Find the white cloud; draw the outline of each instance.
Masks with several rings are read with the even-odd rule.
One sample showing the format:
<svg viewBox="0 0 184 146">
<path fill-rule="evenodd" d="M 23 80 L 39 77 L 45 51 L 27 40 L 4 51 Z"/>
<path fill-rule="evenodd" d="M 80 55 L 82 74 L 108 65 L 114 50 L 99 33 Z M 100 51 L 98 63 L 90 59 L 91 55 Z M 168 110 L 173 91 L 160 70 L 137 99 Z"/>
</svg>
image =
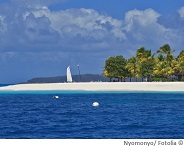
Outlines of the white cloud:
<svg viewBox="0 0 184 146">
<path fill-rule="evenodd" d="M 3 33 L 7 30 L 6 25 L 4 21 L 5 17 L 4 16 L 0 16 L 0 32 Z"/>
<path fill-rule="evenodd" d="M 19 5 L 22 6 L 26 7 L 27 8 L 34 8 L 32 9 L 38 8 L 43 6 L 47 6 L 59 3 L 62 3 L 68 0 L 11 0 L 11 3 L 15 6 Z"/>
<path fill-rule="evenodd" d="M 12 13 L 0 16 L 0 33 L 4 32 L 5 33 L 4 37 L 7 39 L 12 40 L 11 43 L 17 45 L 17 48 L 24 47 L 26 51 L 52 51 L 54 50 L 71 52 L 76 51 L 91 51 L 91 52 L 102 49 L 112 50 L 118 54 L 114 49 L 118 48 L 124 48 L 124 46 L 128 46 L 135 51 L 139 45 L 157 46 L 166 43 L 172 43 L 178 40 L 181 40 L 181 37 L 176 30 L 170 29 L 165 27 L 158 22 L 158 19 L 161 15 L 152 9 L 147 9 L 143 11 L 137 10 L 133 10 L 126 12 L 124 20 L 119 20 L 103 14 L 101 14 L 96 11 L 92 9 L 72 9 L 56 11 L 50 11 L 47 6 L 52 1 L 40 1 L 39 3 L 38 4 L 36 0 L 23 3 L 28 7 L 18 11 L 18 8 L 15 8 L 16 13 Z M 10 44 L 5 41 L 5 48 Z M 22 51 L 21 49 L 14 49 L 18 51 Z M 181 8 L 178 12 L 182 13 Z M 18 2 L 21 0 L 17 0 L 13 2 Z M 2 10 L 3 14 L 4 14 L 3 8 Z M 54 2 L 58 2 L 57 0 Z M 13 46 L 11 45 L 9 48 Z"/>
<path fill-rule="evenodd" d="M 51 22 L 51 27 L 61 34 L 61 36 L 64 37 L 68 36 L 69 37 L 79 37 L 77 36 L 86 37 L 91 37 L 96 40 L 101 40 L 105 39 L 110 36 L 114 37 L 118 39 L 125 39 L 125 36 L 122 31 L 122 21 L 115 19 L 111 17 L 99 14 L 98 12 L 92 9 L 83 9 L 85 8 L 77 9 L 69 9 L 64 11 L 52 12 L 46 7 L 42 7 L 41 9 L 35 10 L 31 12 L 38 18 L 39 17 L 45 16 L 49 18 Z"/>
<path fill-rule="evenodd" d="M 124 31 L 126 31 L 127 37 L 129 41 L 126 43 L 130 43 L 133 45 L 138 47 L 135 47 L 134 46 L 134 50 L 138 50 L 136 49 L 141 46 L 149 47 L 148 48 L 153 50 L 154 51 L 155 51 L 162 45 L 167 43 L 171 45 L 178 42 L 181 38 L 181 36 L 178 36 L 178 34 L 176 30 L 170 29 L 165 27 L 158 22 L 158 19 L 160 16 L 161 15 L 152 9 L 147 9 L 143 11 L 137 10 L 133 10 L 129 11 L 125 14 L 124 25 Z"/>
<path fill-rule="evenodd" d="M 28 40 L 28 41 L 40 43 L 47 43 L 45 44 L 51 43 L 55 43 L 57 39 L 58 35 L 57 37 L 57 32 L 50 27 L 50 23 L 51 23 L 49 19 L 48 18 L 43 16 L 38 18 L 35 18 L 33 14 L 28 15 L 24 21 L 25 25 L 25 35 L 27 36 Z"/>
<path fill-rule="evenodd" d="M 8 60 L 9 60 L 16 56 L 16 53 L 14 52 L 6 52 L 4 53 L 0 53 L 0 64 L 2 64 Z"/>
<path fill-rule="evenodd" d="M 140 26 L 144 27 L 158 23 L 157 22 L 157 20 L 160 15 L 161 14 L 159 14 L 152 9 L 147 9 L 143 11 L 137 10 L 136 9 L 134 10 L 129 11 L 125 14 L 125 18 L 126 30 L 127 31 L 131 30 L 133 25 L 135 24 L 139 24 Z"/>
<path fill-rule="evenodd" d="M 80 64 L 80 66 L 85 66 L 87 71 L 92 71 L 94 70 L 99 72 L 102 70 L 103 62 L 109 55 L 121 55 L 128 57 L 134 55 L 138 47 L 143 46 L 148 49 L 155 51 L 162 45 L 167 43 L 177 48 L 182 48 L 184 39 L 183 38 L 184 33 L 180 30 L 184 30 L 182 25 L 176 29 L 165 26 L 158 21 L 161 16 L 162 15 L 152 9 L 140 10 L 131 10 L 125 13 L 125 18 L 121 20 L 100 13 L 93 9 L 72 9 L 56 11 L 51 11 L 48 6 L 51 4 L 51 0 L 41 1 L 32 1 L 12 0 L 11 4 L 4 7 L 0 6 L 0 44 L 1 58 L 4 62 L 8 61 L 22 63 L 26 66 L 26 62 L 29 64 L 37 64 L 41 66 L 46 70 L 48 70 L 47 63 L 53 62 L 49 65 L 56 63 L 59 67 L 62 63 L 63 66 L 73 63 Z M 184 8 L 181 8 L 178 12 L 181 18 L 184 18 Z M 55 0 L 54 3 L 59 1 Z"/>
<path fill-rule="evenodd" d="M 184 18 L 184 7 L 183 7 L 179 9 L 178 12 L 181 18 Z"/>
</svg>

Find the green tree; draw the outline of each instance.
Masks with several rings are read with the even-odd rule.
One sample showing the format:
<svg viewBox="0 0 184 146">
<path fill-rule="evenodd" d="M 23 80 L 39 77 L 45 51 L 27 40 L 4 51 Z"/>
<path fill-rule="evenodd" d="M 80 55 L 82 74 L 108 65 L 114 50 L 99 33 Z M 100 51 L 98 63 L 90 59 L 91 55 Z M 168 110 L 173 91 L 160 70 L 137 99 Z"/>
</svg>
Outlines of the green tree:
<svg viewBox="0 0 184 146">
<path fill-rule="evenodd" d="M 135 81 L 136 79 L 136 82 L 138 77 L 139 77 L 140 66 L 138 65 L 136 57 L 130 57 L 132 58 L 128 59 L 127 64 L 125 68 L 129 71 L 130 75 L 130 81 L 133 76 Z"/>
<path fill-rule="evenodd" d="M 154 71 L 152 72 L 156 75 L 159 75 L 160 74 L 162 78 L 165 78 L 167 80 L 168 77 L 174 74 L 175 70 L 175 59 L 173 55 L 173 52 L 176 50 L 171 50 L 170 46 L 167 44 L 166 44 L 161 47 L 160 48 L 157 52 L 159 55 L 156 60 L 156 66 L 154 67 Z"/>
<path fill-rule="evenodd" d="M 150 82 L 150 77 L 153 71 L 154 63 L 154 58 L 153 56 L 155 55 L 152 55 L 151 50 L 147 50 L 143 47 L 142 47 L 138 49 L 136 53 L 136 57 L 139 65 L 140 66 L 140 70 L 139 74 L 142 79 L 143 82 L 143 78 L 148 78 Z"/>
<path fill-rule="evenodd" d="M 157 78 L 163 80 L 167 80 L 167 79 L 172 77 L 172 75 L 176 75 L 176 73 L 182 74 L 182 78 L 184 75 L 184 50 L 180 52 L 180 53 L 177 58 L 172 53 L 176 50 L 171 50 L 170 46 L 167 44 L 165 44 L 158 49 L 156 53 L 152 54 L 151 50 L 147 50 L 143 47 L 139 48 L 136 52 L 135 56 L 131 57 L 127 60 L 122 56 L 109 57 L 105 62 L 105 65 L 103 69 L 104 76 L 109 77 L 111 81 L 112 78 L 117 78 L 122 81 L 122 79 L 126 77 L 130 77 L 130 82 L 132 77 L 137 81 L 138 78 L 148 78 L 148 82 L 149 81 L 149 77 L 153 74 L 155 79 Z M 154 56 L 157 55 L 157 57 Z"/>
<path fill-rule="evenodd" d="M 166 61 L 171 67 L 171 63 L 173 59 L 174 58 L 173 53 L 175 50 L 171 50 L 170 46 L 167 44 L 166 44 L 161 47 L 160 48 L 157 52 L 158 53 L 162 54 L 166 57 Z"/>
<path fill-rule="evenodd" d="M 126 66 L 126 59 L 122 56 L 116 56 L 115 59 L 117 69 L 116 70 L 116 74 L 115 74 L 117 78 L 121 80 L 122 81 L 123 77 L 125 82 L 125 79 L 126 75 L 127 77 L 127 69 L 125 68 Z"/>
<path fill-rule="evenodd" d="M 125 68 L 126 64 L 126 59 L 122 56 L 118 56 L 114 57 L 109 57 L 105 62 L 105 64 L 103 72 L 104 76 L 108 77 L 108 79 L 109 77 L 111 82 L 112 78 L 119 78 L 117 79 L 122 81 L 122 79 L 126 77 L 127 73 L 127 69 Z"/>
<path fill-rule="evenodd" d="M 111 82 L 112 79 L 115 75 L 115 71 L 116 67 L 115 62 L 115 57 L 109 57 L 105 62 L 104 71 L 103 72 L 104 76 L 108 77 L 108 79 L 109 77 Z"/>
<path fill-rule="evenodd" d="M 176 72 L 180 73 L 182 76 L 181 80 L 183 78 L 184 74 L 184 50 L 182 50 L 178 56 L 176 60 L 177 60 L 177 62 L 175 66 L 177 67 L 175 67 L 177 71 Z"/>
<path fill-rule="evenodd" d="M 174 73 L 174 72 L 173 68 L 169 66 L 168 67 L 167 61 L 163 60 L 164 61 L 159 61 L 159 59 L 155 59 L 158 61 L 156 61 L 156 65 L 155 65 L 153 70 L 153 74 L 162 78 L 163 81 L 168 79 L 166 78 L 170 76 Z"/>
</svg>

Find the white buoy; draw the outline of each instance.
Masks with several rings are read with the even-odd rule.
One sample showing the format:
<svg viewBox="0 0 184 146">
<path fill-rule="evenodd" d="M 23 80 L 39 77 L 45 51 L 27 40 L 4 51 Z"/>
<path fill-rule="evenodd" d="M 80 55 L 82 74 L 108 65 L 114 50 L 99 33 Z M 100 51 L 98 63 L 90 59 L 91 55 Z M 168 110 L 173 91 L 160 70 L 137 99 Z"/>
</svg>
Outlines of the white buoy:
<svg viewBox="0 0 184 146">
<path fill-rule="evenodd" d="M 58 96 L 53 96 L 53 98 L 58 99 L 60 97 Z"/>
<path fill-rule="evenodd" d="M 93 102 L 92 106 L 96 107 L 100 105 L 99 104 L 98 102 Z"/>
</svg>

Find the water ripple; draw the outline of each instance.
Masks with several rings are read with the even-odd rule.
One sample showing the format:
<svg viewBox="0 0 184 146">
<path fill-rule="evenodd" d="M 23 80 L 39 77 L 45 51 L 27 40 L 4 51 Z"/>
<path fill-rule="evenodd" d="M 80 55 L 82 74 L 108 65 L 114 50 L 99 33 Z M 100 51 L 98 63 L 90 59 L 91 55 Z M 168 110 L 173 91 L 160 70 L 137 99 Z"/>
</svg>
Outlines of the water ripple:
<svg viewBox="0 0 184 146">
<path fill-rule="evenodd" d="M 88 94 L 57 94 L 61 97 L 56 100 L 51 97 L 54 95 L 46 94 L 12 94 L 0 95 L 0 116 L 1 120 L 0 127 L 0 138 L 183 138 L 184 128 L 183 129 L 184 121 L 184 117 L 183 113 L 184 109 L 183 105 L 184 103 L 184 99 L 183 94 L 161 94 L 157 93 L 153 94 L 139 93 L 134 93 L 130 94 L 126 93 L 116 94 L 108 94 L 104 93 L 98 94 Z M 98 107 L 93 107 L 91 106 L 94 101 L 98 101 L 101 105 Z"/>
</svg>

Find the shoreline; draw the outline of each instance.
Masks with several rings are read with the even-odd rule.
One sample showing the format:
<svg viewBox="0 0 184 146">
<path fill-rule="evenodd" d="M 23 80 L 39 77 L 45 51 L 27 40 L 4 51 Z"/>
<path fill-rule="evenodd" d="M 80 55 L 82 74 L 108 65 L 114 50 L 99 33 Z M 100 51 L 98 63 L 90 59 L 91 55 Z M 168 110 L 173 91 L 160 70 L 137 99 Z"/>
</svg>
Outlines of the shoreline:
<svg viewBox="0 0 184 146">
<path fill-rule="evenodd" d="M 0 87 L 0 91 L 110 91 L 119 92 L 123 91 L 134 92 L 161 92 L 159 91 L 168 92 L 184 92 L 184 82 L 83 82 L 79 83 L 77 82 L 75 83 L 50 83 L 30 84 L 21 84 L 11 85 L 3 87 Z"/>
</svg>

